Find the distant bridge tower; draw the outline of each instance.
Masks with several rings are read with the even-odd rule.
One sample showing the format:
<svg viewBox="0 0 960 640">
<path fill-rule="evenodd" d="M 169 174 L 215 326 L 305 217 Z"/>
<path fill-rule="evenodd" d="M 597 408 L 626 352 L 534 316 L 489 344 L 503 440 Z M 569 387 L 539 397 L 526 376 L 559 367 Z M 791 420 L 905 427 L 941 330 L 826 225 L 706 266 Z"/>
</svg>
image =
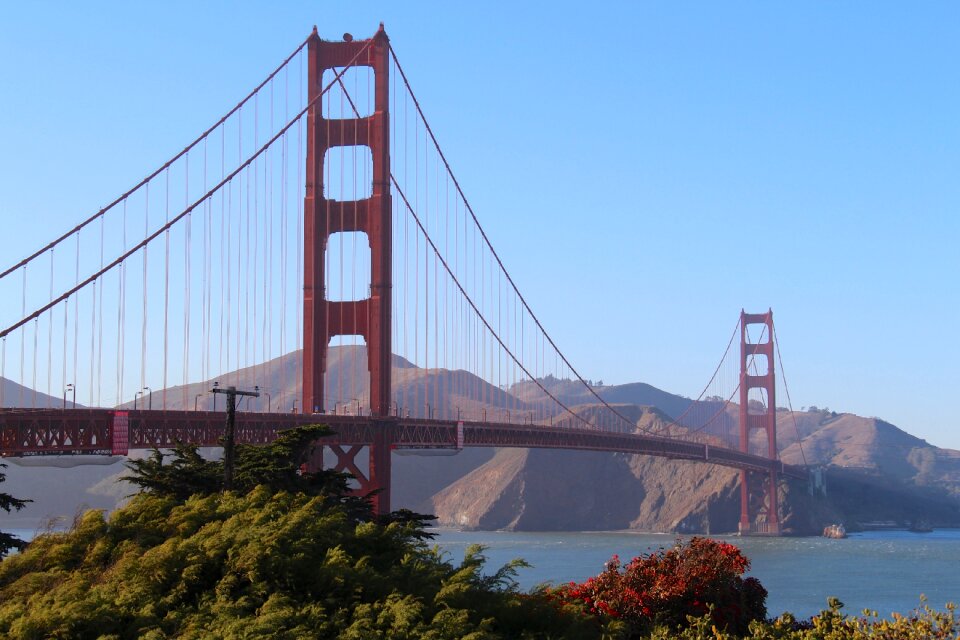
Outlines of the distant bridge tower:
<svg viewBox="0 0 960 640">
<path fill-rule="evenodd" d="M 382 24 L 372 40 L 321 41 L 315 29 L 308 42 L 308 98 L 312 105 L 308 111 L 304 240 L 304 329 L 302 405 L 304 413 L 324 413 L 324 376 L 327 366 L 327 351 L 332 338 L 344 335 L 362 335 L 367 344 L 371 419 L 389 416 L 391 384 L 392 209 L 390 195 L 389 100 L 389 41 Z M 369 298 L 353 301 L 333 301 L 326 298 L 324 264 L 330 236 L 342 232 L 364 232 L 371 250 L 371 277 Z M 337 71 L 348 66 L 372 67 L 374 78 L 374 112 L 366 117 L 332 119 L 324 117 L 321 96 L 325 70 Z M 328 150 L 342 146 L 367 146 L 372 156 L 372 185 L 370 197 L 353 201 L 328 200 L 324 187 L 324 170 Z M 369 477 L 358 476 L 361 492 L 380 490 L 373 500 L 377 512 L 389 511 L 390 461 L 391 442 L 388 425 L 383 425 L 370 449 Z M 359 447 L 353 447 L 347 452 L 337 449 L 338 469 L 346 468 L 358 475 L 353 459 Z"/>
<path fill-rule="evenodd" d="M 772 310 L 764 314 L 751 314 L 741 311 L 740 402 L 739 410 L 740 448 L 742 452 L 749 452 L 750 436 L 755 431 L 760 430 L 766 432 L 767 458 L 777 461 L 775 380 L 773 321 Z M 750 517 L 750 496 L 747 470 L 741 469 L 741 513 L 738 531 L 742 534 L 780 535 L 777 486 L 777 471 L 771 469 L 763 479 L 764 492 L 762 506 L 754 519 Z M 762 389 L 766 395 L 766 404 L 762 413 L 752 413 L 749 405 L 751 389 Z M 762 356 L 766 366 L 764 373 L 757 366 L 752 373 L 748 369 L 748 363 L 751 356 Z M 757 343 L 748 342 L 748 328 L 752 325 L 764 325 Z"/>
</svg>

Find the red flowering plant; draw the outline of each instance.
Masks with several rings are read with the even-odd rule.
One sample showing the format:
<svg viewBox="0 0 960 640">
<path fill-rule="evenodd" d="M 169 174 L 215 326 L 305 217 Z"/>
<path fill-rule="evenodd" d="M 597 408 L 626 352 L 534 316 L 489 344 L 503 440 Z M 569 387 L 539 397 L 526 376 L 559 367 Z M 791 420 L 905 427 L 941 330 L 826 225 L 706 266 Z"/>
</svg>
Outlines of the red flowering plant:
<svg viewBox="0 0 960 640">
<path fill-rule="evenodd" d="M 578 605 L 585 611 L 600 617 L 620 619 L 639 631 L 658 625 L 680 626 L 685 624 L 688 616 L 701 617 L 709 612 L 714 624 L 737 633 L 746 633 L 750 621 L 765 618 L 767 592 L 755 577 L 742 578 L 751 563 L 735 545 L 710 539 L 695 537 L 686 542 L 678 540 L 674 547 L 637 557 L 624 566 L 616 555 L 607 563 L 602 573 L 579 584 L 574 582 L 554 589 L 549 595 L 559 603 Z"/>
</svg>

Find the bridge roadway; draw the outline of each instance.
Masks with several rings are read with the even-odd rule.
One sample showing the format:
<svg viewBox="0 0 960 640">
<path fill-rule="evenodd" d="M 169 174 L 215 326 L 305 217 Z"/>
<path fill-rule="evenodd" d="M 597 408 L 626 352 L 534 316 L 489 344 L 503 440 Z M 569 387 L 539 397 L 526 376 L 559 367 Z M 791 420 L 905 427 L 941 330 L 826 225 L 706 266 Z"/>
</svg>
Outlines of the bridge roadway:
<svg viewBox="0 0 960 640">
<path fill-rule="evenodd" d="M 321 423 L 329 425 L 337 433 L 321 441 L 328 445 L 367 445 L 373 443 L 375 432 L 386 430 L 390 441 L 399 449 L 456 449 L 459 434 L 465 447 L 517 447 L 605 451 L 649 455 L 673 459 L 698 461 L 753 471 L 774 472 L 801 479 L 808 477 L 805 468 L 720 446 L 641 434 L 542 425 L 395 417 L 380 418 L 327 414 L 250 413 L 241 411 L 236 414 L 236 438 L 239 443 L 261 444 L 273 441 L 278 431 L 301 425 Z M 225 413 L 204 411 L 81 409 L 0 409 L 0 458 L 45 455 L 124 455 L 131 449 L 168 448 L 180 441 L 204 446 L 218 446 L 225 430 Z"/>
</svg>

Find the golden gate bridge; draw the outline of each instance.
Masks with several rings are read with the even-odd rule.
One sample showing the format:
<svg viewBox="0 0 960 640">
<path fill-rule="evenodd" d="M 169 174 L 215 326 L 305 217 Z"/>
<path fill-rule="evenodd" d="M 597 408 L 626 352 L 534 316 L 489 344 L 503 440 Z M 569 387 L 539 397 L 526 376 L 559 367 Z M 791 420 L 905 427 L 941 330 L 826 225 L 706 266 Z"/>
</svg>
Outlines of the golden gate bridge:
<svg viewBox="0 0 960 640">
<path fill-rule="evenodd" d="M 782 370 L 772 313 L 741 313 L 719 365 L 700 395 L 666 425 L 645 426 L 577 370 L 545 329 L 491 243 L 452 169 L 382 25 L 370 40 L 323 41 L 315 30 L 266 79 L 184 149 L 103 208 L 0 274 L 0 290 L 6 298 L 0 332 L 0 378 L 20 381 L 15 392 L 0 390 L 0 456 L 125 455 L 132 449 L 174 446 L 178 441 L 217 447 L 226 429 L 212 388 L 255 387 L 262 395 L 236 413 L 236 441 L 266 444 L 282 429 L 322 421 L 336 432 L 320 443 L 335 459 L 335 469 L 351 472 L 380 513 L 390 509 L 391 455 L 395 449 L 460 449 L 464 447 L 534 447 L 624 452 L 723 465 L 741 470 L 741 533 L 780 534 L 777 486 L 782 475 L 806 478 L 806 469 L 781 463 L 777 446 L 776 368 Z"/>
</svg>

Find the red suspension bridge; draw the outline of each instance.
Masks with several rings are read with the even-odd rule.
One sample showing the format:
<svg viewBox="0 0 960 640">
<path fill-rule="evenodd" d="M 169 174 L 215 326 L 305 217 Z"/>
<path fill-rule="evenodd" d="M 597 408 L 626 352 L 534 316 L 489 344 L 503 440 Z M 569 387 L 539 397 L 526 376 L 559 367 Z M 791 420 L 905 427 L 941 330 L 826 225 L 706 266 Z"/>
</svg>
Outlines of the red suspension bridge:
<svg viewBox="0 0 960 640">
<path fill-rule="evenodd" d="M 215 447 L 224 435 L 223 413 L 217 411 L 212 387 L 258 388 L 262 396 L 248 399 L 237 415 L 237 441 L 267 443 L 282 429 L 315 422 L 329 423 L 337 433 L 322 443 L 382 512 L 390 508 L 391 452 L 398 448 L 537 447 L 625 452 L 724 465 L 741 470 L 741 532 L 779 534 L 777 487 L 781 475 L 805 477 L 804 469 L 783 465 L 778 458 L 775 372 L 780 361 L 771 312 L 741 315 L 721 361 L 704 391 L 668 424 L 646 426 L 603 387 L 585 380 L 550 337 L 497 254 L 456 178 L 382 26 L 370 40 L 323 41 L 315 31 L 256 88 L 174 157 L 105 207 L 0 274 L 0 291 L 7 301 L 0 324 L 0 456 L 115 455 L 182 442 Z M 740 334 L 739 360 L 731 348 Z"/>
</svg>

